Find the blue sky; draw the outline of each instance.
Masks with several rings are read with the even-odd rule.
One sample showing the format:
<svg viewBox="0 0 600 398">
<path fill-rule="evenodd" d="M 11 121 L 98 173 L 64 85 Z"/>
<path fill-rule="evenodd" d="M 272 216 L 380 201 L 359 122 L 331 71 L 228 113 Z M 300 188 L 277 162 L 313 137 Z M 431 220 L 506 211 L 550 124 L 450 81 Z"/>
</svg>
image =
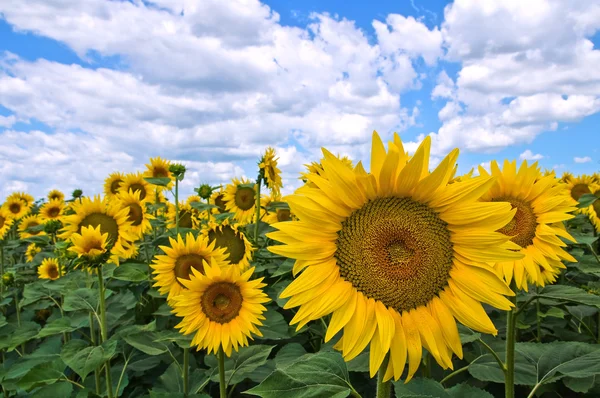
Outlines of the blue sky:
<svg viewBox="0 0 600 398">
<path fill-rule="evenodd" d="M 271 0 L 259 2 L 171 0 L 74 2 L 69 6 L 59 0 L 33 0 L 27 3 L 14 0 L 0 4 L 0 200 L 14 190 L 26 190 L 40 197 L 53 187 L 70 191 L 79 186 L 88 194 L 101 193 L 103 177 L 114 171 L 139 171 L 152 155 L 185 162 L 190 170 L 184 188 L 188 193 L 201 182 L 225 183 L 233 177 L 254 176 L 256 160 L 267 145 L 277 147 L 288 192 L 297 186 L 302 164 L 317 160 L 322 146 L 357 160 L 368 160 L 371 131 L 376 130 L 386 137 L 397 130 L 410 150 L 427 134 L 432 134 L 434 163 L 455 147 L 461 148 L 460 172 L 498 158 L 539 160 L 541 167 L 589 174 L 599 169 L 600 77 L 597 66 L 600 61 L 600 12 L 592 0 L 577 3 L 543 0 L 531 3 L 460 0 L 454 2 L 429 0 L 356 2 Z"/>
</svg>

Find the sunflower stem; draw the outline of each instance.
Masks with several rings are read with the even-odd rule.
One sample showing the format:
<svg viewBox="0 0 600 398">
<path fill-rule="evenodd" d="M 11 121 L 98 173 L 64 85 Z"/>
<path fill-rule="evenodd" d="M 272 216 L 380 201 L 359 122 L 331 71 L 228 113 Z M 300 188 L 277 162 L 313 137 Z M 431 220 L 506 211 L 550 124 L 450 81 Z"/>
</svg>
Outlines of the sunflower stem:
<svg viewBox="0 0 600 398">
<path fill-rule="evenodd" d="M 94 321 L 92 312 L 90 312 L 89 314 L 90 336 L 93 347 L 94 346 L 98 345 L 97 344 L 95 329 L 94 325 Z M 100 395 L 100 384 L 101 386 L 100 377 L 100 372 L 98 368 L 94 368 L 95 387 L 95 391 L 97 395 Z"/>
<path fill-rule="evenodd" d="M 384 381 L 384 378 L 388 364 L 389 358 L 389 353 L 385 358 L 380 367 L 377 374 L 377 379 L 376 398 L 389 398 L 391 395 L 391 385 L 390 381 Z"/>
<path fill-rule="evenodd" d="M 187 397 L 189 393 L 189 384 L 188 380 L 189 372 L 189 348 L 184 348 L 183 353 L 183 386 L 184 397 Z"/>
<path fill-rule="evenodd" d="M 102 270 L 102 266 L 97 267 L 98 279 L 98 286 L 100 301 L 100 311 L 101 323 L 100 327 L 101 331 L 102 343 L 106 342 L 108 339 L 108 332 L 106 318 L 105 288 L 104 283 Z M 105 362 L 105 368 L 106 384 L 107 394 L 108 398 L 113 398 L 112 385 L 110 363 L 110 359 Z"/>
<path fill-rule="evenodd" d="M 2 278 L 4 274 L 4 248 L 3 241 L 1 245 L 0 243 L 0 278 Z M 3 281 L 0 281 L 0 300 L 4 299 L 3 298 L 4 289 L 4 285 Z"/>
<path fill-rule="evenodd" d="M 21 325 L 20 311 L 19 300 L 19 292 L 17 288 L 15 291 L 15 307 L 17 319 L 18 326 L 20 329 Z M 21 344 L 21 351 L 22 355 L 25 355 L 25 343 Z"/>
<path fill-rule="evenodd" d="M 227 386 L 225 380 L 225 370 L 224 359 L 225 355 L 224 354 L 223 347 L 221 346 L 219 347 L 218 356 L 219 376 L 220 394 L 220 398 L 227 398 Z"/>
<path fill-rule="evenodd" d="M 516 309 L 517 298 L 516 294 L 509 299 L 515 304 L 514 308 L 507 312 L 506 348 L 505 364 L 506 368 L 505 377 L 505 398 L 514 398 L 515 391 L 514 388 L 515 364 L 515 343 L 516 337 L 515 330 L 517 314 L 516 315 L 517 307 Z M 515 287 L 513 282 L 510 290 L 516 291 Z"/>
<path fill-rule="evenodd" d="M 179 235 L 179 218 L 180 218 L 179 214 L 178 185 L 179 180 L 176 177 L 175 182 L 175 211 L 176 209 L 175 219 L 176 239 L 178 239 Z"/>
<path fill-rule="evenodd" d="M 536 340 L 538 343 L 541 342 L 541 329 L 540 308 L 540 302 L 539 298 L 540 297 L 536 298 Z M 537 285 L 536 286 L 536 295 L 539 295 L 539 289 Z"/>
<path fill-rule="evenodd" d="M 258 245 L 258 233 L 259 229 L 260 211 L 260 193 L 261 183 L 262 177 L 261 179 L 261 174 L 259 174 L 256 184 L 257 187 L 256 192 L 256 200 L 255 205 L 256 209 L 255 224 L 254 233 L 255 243 L 257 247 Z"/>
</svg>

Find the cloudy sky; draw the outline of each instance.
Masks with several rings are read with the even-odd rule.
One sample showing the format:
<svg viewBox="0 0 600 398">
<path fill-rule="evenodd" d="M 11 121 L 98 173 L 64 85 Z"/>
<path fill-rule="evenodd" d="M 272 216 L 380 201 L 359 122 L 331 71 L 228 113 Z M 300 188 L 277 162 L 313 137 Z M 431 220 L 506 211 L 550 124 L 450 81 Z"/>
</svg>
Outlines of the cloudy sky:
<svg viewBox="0 0 600 398">
<path fill-rule="evenodd" d="M 600 3 L 596 0 L 565 1 L 397 0 L 346 1 L 342 0 L 129 0 L 1 0 L 0 5 L 0 201 L 13 190 L 25 190 L 39 197 L 54 187 L 69 192 L 80 186 L 86 195 L 101 192 L 103 180 L 109 172 L 142 170 L 149 157 L 160 156 L 187 164 L 189 171 L 183 184 L 187 194 L 201 182 L 220 183 L 236 176 L 254 177 L 259 154 L 269 145 L 276 147 L 288 192 L 295 186 L 303 164 L 320 158 L 320 147 L 368 161 L 371 134 L 374 129 L 387 138 L 396 130 L 411 149 L 426 135 L 432 135 L 434 158 L 438 159 L 455 147 L 461 147 L 460 172 L 497 158 L 538 160 L 543 167 L 589 173 L 600 169 Z"/>
</svg>

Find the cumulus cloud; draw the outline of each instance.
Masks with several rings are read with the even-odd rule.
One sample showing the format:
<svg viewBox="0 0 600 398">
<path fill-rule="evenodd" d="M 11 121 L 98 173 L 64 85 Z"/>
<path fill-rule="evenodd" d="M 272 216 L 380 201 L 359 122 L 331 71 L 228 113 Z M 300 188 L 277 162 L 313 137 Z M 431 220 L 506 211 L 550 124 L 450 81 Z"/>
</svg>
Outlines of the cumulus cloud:
<svg viewBox="0 0 600 398">
<path fill-rule="evenodd" d="M 574 162 L 577 163 L 581 164 L 582 163 L 588 163 L 592 161 L 592 158 L 588 156 L 583 156 L 585 157 L 574 157 Z"/>
<path fill-rule="evenodd" d="M 524 160 L 531 161 L 535 161 L 540 160 L 544 158 L 544 156 L 540 154 L 535 154 L 530 150 L 528 149 L 519 155 L 519 159 Z"/>
</svg>

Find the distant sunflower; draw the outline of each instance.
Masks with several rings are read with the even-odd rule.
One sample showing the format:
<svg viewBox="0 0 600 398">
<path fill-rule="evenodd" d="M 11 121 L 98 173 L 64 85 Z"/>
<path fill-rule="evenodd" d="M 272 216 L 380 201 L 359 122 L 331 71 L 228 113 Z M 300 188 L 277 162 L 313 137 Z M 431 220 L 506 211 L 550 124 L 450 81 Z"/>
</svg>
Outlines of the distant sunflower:
<svg viewBox="0 0 600 398">
<path fill-rule="evenodd" d="M 582 175 L 577 177 L 571 176 L 565 184 L 568 188 L 571 196 L 575 201 L 579 201 L 580 198 L 585 194 L 592 194 L 595 185 L 591 176 L 586 175 Z M 584 209 L 577 208 L 575 211 L 577 213 L 585 213 Z M 564 181 L 564 174 L 562 180 L 560 181 Z"/>
<path fill-rule="evenodd" d="M 119 191 L 119 189 L 123 182 L 124 178 L 124 174 L 119 172 L 113 172 L 105 179 L 104 188 L 104 192 L 107 198 L 111 198 L 115 196 Z"/>
<path fill-rule="evenodd" d="M 568 183 L 574 178 L 574 175 L 572 173 L 568 172 L 564 172 L 561 177 L 560 180 L 561 182 Z"/>
<path fill-rule="evenodd" d="M 30 210 L 25 201 L 19 198 L 14 197 L 12 198 L 7 198 L 2 206 L 5 210 L 6 215 L 11 218 L 17 220 L 28 214 Z"/>
<path fill-rule="evenodd" d="M 154 218 L 151 214 L 147 213 L 145 203 L 140 200 L 141 191 L 134 191 L 130 189 L 128 192 L 119 192 L 116 198 L 122 208 L 128 208 L 128 220 L 131 224 L 130 230 L 138 239 L 142 238 L 144 234 L 148 233 L 152 228 L 150 220 Z"/>
<path fill-rule="evenodd" d="M 276 154 L 274 148 L 268 147 L 259 164 L 259 167 L 262 172 L 264 176 L 267 187 L 271 190 L 273 194 L 278 195 L 280 194 L 280 190 L 282 187 L 281 170 L 277 168 L 278 160 L 275 156 Z"/>
<path fill-rule="evenodd" d="M 208 239 L 204 236 L 199 236 L 195 239 L 192 233 L 188 233 L 184 239 L 179 235 L 177 241 L 169 236 L 170 246 L 160 246 L 166 255 L 156 255 L 151 265 L 156 283 L 152 286 L 158 287 L 159 294 L 168 294 L 167 300 L 171 300 L 180 294 L 183 289 L 185 288 L 181 281 L 190 279 L 191 270 L 195 269 L 200 272 L 204 272 L 204 263 L 212 259 L 216 260 L 218 264 L 227 264 L 225 249 L 221 248 L 216 248 L 214 243 L 209 244 Z"/>
<path fill-rule="evenodd" d="M 37 254 L 41 252 L 41 248 L 34 243 L 32 243 L 28 245 L 26 250 L 25 255 L 27 262 L 32 262 Z"/>
<path fill-rule="evenodd" d="M 74 253 L 79 257 L 96 258 L 107 251 L 108 232 L 101 234 L 101 225 L 93 226 L 91 225 L 82 227 L 81 233 L 73 233 L 71 237 L 71 242 L 74 244 L 68 250 Z"/>
<path fill-rule="evenodd" d="M 186 204 L 190 206 L 193 217 L 194 217 L 198 220 L 200 220 L 201 213 L 196 208 L 192 207 L 193 202 L 194 203 L 203 203 L 203 201 L 201 197 L 197 195 L 190 195 L 186 200 Z"/>
<path fill-rule="evenodd" d="M 226 207 L 226 203 L 224 200 L 224 191 L 222 187 L 217 190 L 213 191 L 209 200 L 209 203 L 217 206 L 217 208 L 213 208 L 212 211 L 213 214 L 220 214 L 225 213 L 227 212 Z"/>
<path fill-rule="evenodd" d="M 544 169 L 543 174 L 544 177 L 549 176 L 554 176 L 552 177 L 556 178 L 556 171 L 553 169 Z"/>
<path fill-rule="evenodd" d="M 10 226 L 11 228 L 13 222 L 13 218 L 9 217 L 8 212 L 8 210 L 7 210 L 2 207 L 0 207 L 0 240 L 4 239 L 5 236 L 10 229 Z"/>
<path fill-rule="evenodd" d="M 13 193 L 6 198 L 9 199 L 13 199 L 18 198 L 16 199 L 21 199 L 29 209 L 33 206 L 35 199 L 33 196 L 24 192 L 15 192 Z"/>
<path fill-rule="evenodd" d="M 293 273 L 303 272 L 281 293 L 280 298 L 290 298 L 284 308 L 300 307 L 291 322 L 301 328 L 310 321 L 332 314 L 325 338 L 327 342 L 343 329 L 343 334 L 337 345 L 346 361 L 353 359 L 370 343 L 370 373 L 373 378 L 389 351 L 390 357 L 384 379 L 399 379 L 408 361 L 407 381 L 411 379 L 421 363 L 422 347 L 428 350 L 443 368 L 452 368 L 451 352 L 462 358 L 462 349 L 455 319 L 475 330 L 494 334 L 498 333 L 480 302 L 505 310 L 514 306 L 504 295 L 515 295 L 486 263 L 498 259 L 506 260 L 522 258 L 522 254 L 509 251 L 520 248 L 495 230 L 507 224 L 515 216 L 509 204 L 478 202 L 479 197 L 494 183 L 491 177 L 478 177 L 448 185 L 459 152 L 456 148 L 429 173 L 430 137 L 426 137 L 413 156 L 408 157 L 397 134 L 387 151 L 374 131 L 371 158 L 371 170 L 368 174 L 360 163 L 353 169 L 323 148 L 322 175 L 312 174 L 306 177 L 317 187 L 304 186 L 286 198 L 299 220 L 274 224 L 278 231 L 266 235 L 285 244 L 268 247 L 270 251 L 296 260 Z"/>
<path fill-rule="evenodd" d="M 594 226 L 596 232 L 600 232 L 600 199 L 597 199 L 592 205 L 585 209 L 584 209 L 583 213 L 587 215 L 591 222 Z M 596 196 L 600 198 L 600 185 L 594 185 L 590 186 L 592 193 Z"/>
<path fill-rule="evenodd" d="M 265 212 L 261 220 L 269 224 L 273 224 L 279 222 L 292 220 L 293 216 L 289 208 L 277 208 L 273 210 L 268 210 L 270 204 L 274 202 L 280 202 L 284 200 L 280 197 L 279 197 L 272 195 L 263 195 L 261 198 L 261 206 Z"/>
<path fill-rule="evenodd" d="M 44 222 L 51 220 L 60 220 L 63 215 L 65 207 L 65 203 L 61 200 L 57 199 L 54 199 L 42 205 L 40 209 L 40 215 Z"/>
<path fill-rule="evenodd" d="M 38 269 L 38 277 L 41 279 L 46 279 L 55 280 L 59 278 L 63 275 L 65 271 L 64 266 L 59 264 L 58 259 L 54 258 L 45 258 L 42 262 Z"/>
<path fill-rule="evenodd" d="M 518 289 L 528 290 L 528 281 L 541 287 L 546 284 L 549 275 L 556 275 L 565 267 L 561 260 L 576 261 L 572 256 L 561 248 L 567 246 L 559 237 L 576 241 L 565 231 L 552 225 L 575 217 L 569 213 L 575 210 L 575 203 L 565 185 L 557 182 L 553 175 L 543 177 L 536 163 L 529 166 L 525 160 L 517 170 L 517 161 L 505 161 L 501 171 L 496 161 L 491 161 L 491 176 L 496 178 L 494 184 L 480 200 L 488 202 L 508 202 L 516 211 L 515 218 L 497 230 L 511 238 L 512 242 L 518 245 L 523 258 L 514 260 L 497 262 L 495 266 L 498 275 L 510 284 L 513 278 Z M 480 175 L 489 175 L 485 168 L 479 167 Z"/>
<path fill-rule="evenodd" d="M 198 221 L 191 206 L 180 201 L 179 208 L 179 228 L 196 228 L 198 224 Z M 167 204 L 168 208 L 167 215 L 167 228 L 171 229 L 176 227 L 176 211 L 175 204 Z"/>
<path fill-rule="evenodd" d="M 40 215 L 31 215 L 27 216 L 22 219 L 18 229 L 21 240 L 27 238 L 34 236 L 42 236 L 47 234 L 43 231 L 33 231 L 29 230 L 30 228 L 37 227 L 44 224 L 44 221 Z"/>
<path fill-rule="evenodd" d="M 228 184 L 225 189 L 223 199 L 227 211 L 234 213 L 235 220 L 244 225 L 252 222 L 254 215 L 255 217 L 256 188 L 256 184 L 252 184 L 250 180 L 246 179 L 241 179 L 241 180 L 234 178 L 232 184 Z"/>
<path fill-rule="evenodd" d="M 167 187 L 157 186 L 160 189 L 170 189 L 173 184 L 173 178 L 169 170 L 170 162 L 166 160 L 159 157 L 150 158 L 150 163 L 145 165 L 147 169 L 143 174 L 143 177 L 156 178 L 171 178 L 171 182 L 169 183 Z"/>
<path fill-rule="evenodd" d="M 82 227 L 87 226 L 95 227 L 100 226 L 101 234 L 108 233 L 108 241 L 111 248 L 111 261 L 117 265 L 119 264 L 119 258 L 129 258 L 135 254 L 136 250 L 133 242 L 138 238 L 131 230 L 131 223 L 128 219 L 129 211 L 127 208 L 121 208 L 118 203 L 112 202 L 109 199 L 96 196 L 94 198 L 84 197 L 81 203 L 74 203 L 73 208 L 75 214 L 63 217 L 63 221 L 64 225 L 63 232 L 59 237 L 63 239 L 70 239 L 73 234 L 77 233 L 81 234 Z"/>
<path fill-rule="evenodd" d="M 254 268 L 250 269 L 242 273 L 237 267 L 222 267 L 213 257 L 210 263 L 205 262 L 204 266 L 205 274 L 195 269 L 190 273 L 190 278 L 180 279 L 185 288 L 180 295 L 173 300 L 173 311 L 176 316 L 184 318 L 176 327 L 185 335 L 196 332 L 190 345 L 216 354 L 222 346 L 224 354 L 230 357 L 233 348 L 237 353 L 239 347 L 247 346 L 252 333 L 259 336 L 263 336 L 256 326 L 262 326 L 261 320 L 266 320 L 263 314 L 266 310 L 263 304 L 271 301 L 262 290 L 267 284 L 262 283 L 263 277 L 250 281 Z"/>
<path fill-rule="evenodd" d="M 239 224 L 230 224 L 228 219 L 219 224 L 212 221 L 202 230 L 202 234 L 208 238 L 208 242 L 212 244 L 214 242 L 217 248 L 223 248 L 227 256 L 227 261 L 232 265 L 238 266 L 243 270 L 249 267 L 252 254 L 254 249 L 244 234 L 239 228 Z"/>
<path fill-rule="evenodd" d="M 151 200 L 153 195 L 154 191 L 150 184 L 145 181 L 141 173 L 132 173 L 126 174 L 124 178 L 122 183 L 119 188 L 119 192 L 129 192 L 129 190 L 133 190 L 135 192 L 139 192 L 139 197 L 140 201 L 145 202 Z"/>
<path fill-rule="evenodd" d="M 47 196 L 48 200 L 51 201 L 55 200 L 64 201 L 64 192 L 63 194 L 60 190 L 54 189 L 49 192 Z"/>
</svg>

